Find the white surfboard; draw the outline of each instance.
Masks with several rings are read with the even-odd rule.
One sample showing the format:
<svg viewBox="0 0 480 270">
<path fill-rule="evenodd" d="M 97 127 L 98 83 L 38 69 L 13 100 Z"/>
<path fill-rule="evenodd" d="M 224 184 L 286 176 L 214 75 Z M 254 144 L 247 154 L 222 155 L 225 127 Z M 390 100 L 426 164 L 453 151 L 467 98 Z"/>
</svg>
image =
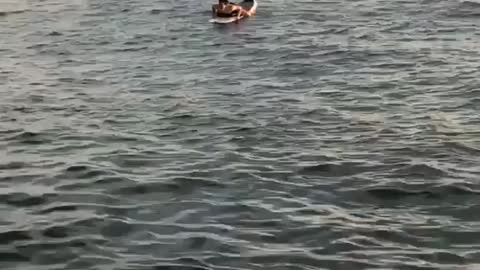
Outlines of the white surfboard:
<svg viewBox="0 0 480 270">
<path fill-rule="evenodd" d="M 209 20 L 209 22 L 213 23 L 224 24 L 232 23 L 243 18 L 243 16 L 239 19 L 236 17 L 216 17 Z"/>
</svg>

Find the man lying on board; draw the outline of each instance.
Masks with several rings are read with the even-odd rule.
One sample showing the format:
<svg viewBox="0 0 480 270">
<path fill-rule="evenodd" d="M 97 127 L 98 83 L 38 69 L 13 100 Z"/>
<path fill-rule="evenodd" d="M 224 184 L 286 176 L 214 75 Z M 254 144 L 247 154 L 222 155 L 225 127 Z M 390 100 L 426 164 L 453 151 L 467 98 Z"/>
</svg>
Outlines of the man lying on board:
<svg viewBox="0 0 480 270">
<path fill-rule="evenodd" d="M 219 0 L 219 3 L 212 6 L 212 10 L 213 14 L 219 17 L 235 17 L 239 18 L 243 16 L 250 16 L 251 14 L 239 5 L 232 3 L 227 0 Z"/>
</svg>

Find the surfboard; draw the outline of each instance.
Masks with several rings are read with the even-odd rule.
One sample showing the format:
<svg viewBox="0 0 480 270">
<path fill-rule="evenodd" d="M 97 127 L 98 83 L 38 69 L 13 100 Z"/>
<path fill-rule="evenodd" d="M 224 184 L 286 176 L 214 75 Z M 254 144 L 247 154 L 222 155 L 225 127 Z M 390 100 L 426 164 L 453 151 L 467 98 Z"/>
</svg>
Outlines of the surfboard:
<svg viewBox="0 0 480 270">
<path fill-rule="evenodd" d="M 209 20 L 209 22 L 213 23 L 222 24 L 227 24 L 231 23 L 236 22 L 245 18 L 245 16 L 237 17 L 221 17 L 215 16 L 215 17 Z M 242 8 L 246 10 L 250 13 L 252 14 L 256 13 L 256 10 L 258 5 L 256 0 L 250 1 L 246 0 L 238 4 L 243 7 Z"/>
<path fill-rule="evenodd" d="M 232 23 L 242 19 L 245 16 L 241 16 L 240 19 L 236 17 L 216 17 L 209 20 L 211 23 L 224 24 Z"/>
</svg>

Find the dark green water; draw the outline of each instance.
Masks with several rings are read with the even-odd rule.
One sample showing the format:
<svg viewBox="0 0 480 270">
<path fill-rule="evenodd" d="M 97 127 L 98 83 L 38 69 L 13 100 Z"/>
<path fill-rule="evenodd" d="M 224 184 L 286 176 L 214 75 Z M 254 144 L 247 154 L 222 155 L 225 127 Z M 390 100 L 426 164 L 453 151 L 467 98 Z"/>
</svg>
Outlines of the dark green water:
<svg viewBox="0 0 480 270">
<path fill-rule="evenodd" d="M 480 98 L 479 3 L 464 1 L 366 1 L 260 1 L 257 15 L 236 25 L 220 26 L 209 24 L 209 1 L 90 0 L 0 1 L 0 269 L 52 270 L 57 269 L 167 270 L 400 269 L 479 269 L 480 257 L 480 165 Z"/>
</svg>

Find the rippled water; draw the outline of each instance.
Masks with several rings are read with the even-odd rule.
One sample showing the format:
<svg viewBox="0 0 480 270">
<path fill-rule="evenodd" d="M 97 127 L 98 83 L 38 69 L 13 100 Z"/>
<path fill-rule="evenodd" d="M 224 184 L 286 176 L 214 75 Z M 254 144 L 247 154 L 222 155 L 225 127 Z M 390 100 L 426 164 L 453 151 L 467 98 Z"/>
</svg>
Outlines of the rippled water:
<svg viewBox="0 0 480 270">
<path fill-rule="evenodd" d="M 480 261 L 479 113 L 480 59 L 480 2 L 451 0 L 261 1 L 256 16 L 235 25 L 219 26 L 208 23 L 210 1 L 82 0 L 0 1 L 0 269 L 133 269 L 137 270 L 262 269 L 478 269 Z"/>
</svg>

